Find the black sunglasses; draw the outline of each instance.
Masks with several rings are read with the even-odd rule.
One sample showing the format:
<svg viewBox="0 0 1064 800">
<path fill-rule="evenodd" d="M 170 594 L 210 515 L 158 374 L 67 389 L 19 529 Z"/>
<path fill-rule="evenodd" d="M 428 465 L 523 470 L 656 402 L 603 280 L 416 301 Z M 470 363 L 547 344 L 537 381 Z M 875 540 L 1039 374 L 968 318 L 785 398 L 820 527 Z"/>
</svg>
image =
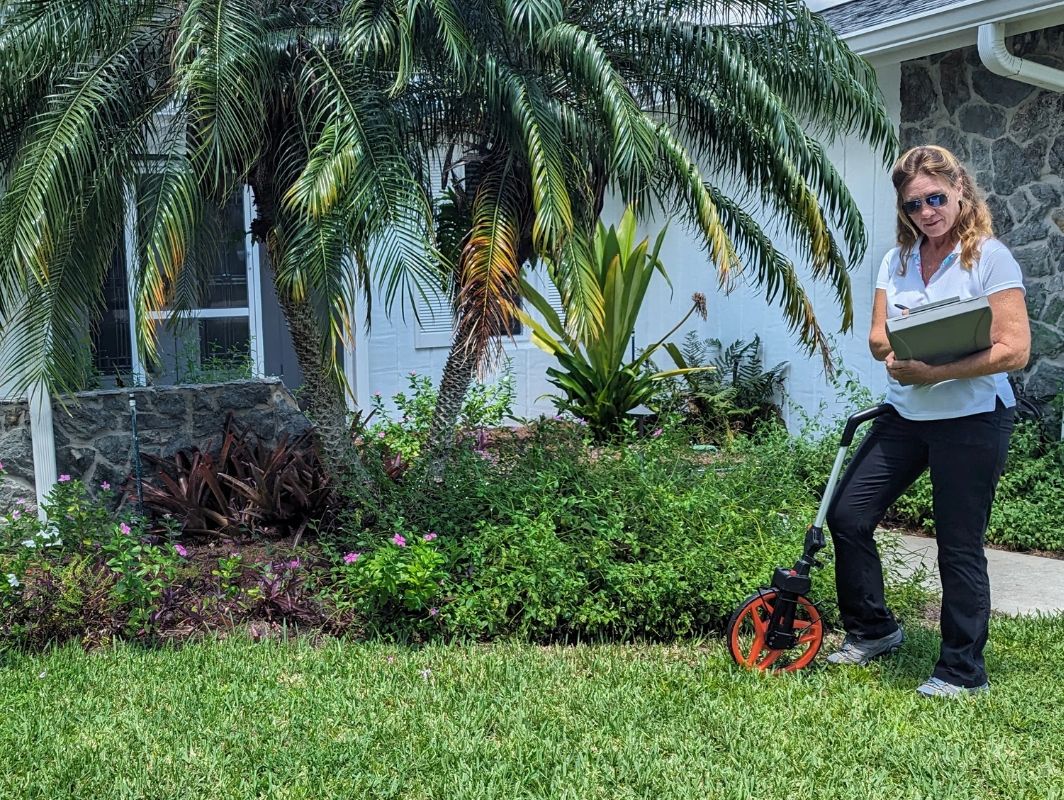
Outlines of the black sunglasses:
<svg viewBox="0 0 1064 800">
<path fill-rule="evenodd" d="M 944 193 L 938 193 L 927 196 L 922 199 L 915 199 L 901 203 L 901 207 L 906 214 L 912 214 L 917 212 L 922 207 L 924 203 L 933 208 L 945 206 L 948 202 L 948 195 Z"/>
</svg>

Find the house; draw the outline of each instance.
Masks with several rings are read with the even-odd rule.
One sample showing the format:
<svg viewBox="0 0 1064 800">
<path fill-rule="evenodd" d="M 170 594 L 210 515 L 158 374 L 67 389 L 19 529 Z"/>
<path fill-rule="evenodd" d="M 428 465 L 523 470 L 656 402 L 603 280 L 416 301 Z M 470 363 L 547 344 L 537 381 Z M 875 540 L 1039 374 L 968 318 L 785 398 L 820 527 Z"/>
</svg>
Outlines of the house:
<svg viewBox="0 0 1064 800">
<path fill-rule="evenodd" d="M 821 12 L 850 47 L 874 64 L 889 112 L 898 124 L 902 148 L 929 142 L 948 146 L 970 165 L 990 203 L 998 235 L 1011 248 L 1025 270 L 1034 341 L 1032 362 L 1021 378 L 1026 393 L 1043 400 L 1064 390 L 1064 130 L 1064 84 L 1064 4 L 1061 0 L 914 0 L 905 4 L 850 0 Z M 776 308 L 766 304 L 757 292 L 739 287 L 726 297 L 717 289 L 709 263 L 693 239 L 675 224 L 662 253 L 674 290 L 659 281 L 653 286 L 635 335 L 636 347 L 654 341 L 678 319 L 694 290 L 710 295 L 709 321 L 689 320 L 689 330 L 726 341 L 762 336 L 767 363 L 790 362 L 787 390 L 794 409 L 812 411 L 824 403 L 834 407 L 836 391 L 824 378 L 821 362 L 798 347 Z M 269 279 L 263 280 L 259 249 L 246 234 L 254 202 L 249 193 L 229 215 L 231 249 L 217 276 L 210 306 L 194 313 L 193 357 L 207 358 L 212 347 L 223 351 L 237 344 L 249 349 L 253 373 L 278 375 L 293 388 L 301 379 Z M 355 346 L 346 353 L 345 368 L 357 402 L 363 405 L 374 391 L 387 397 L 404 387 L 409 371 L 439 377 L 450 341 L 450 318 L 441 300 L 418 309 L 399 307 L 390 315 L 375 301 L 369 328 L 357 331 Z M 848 139 L 828 148 L 864 214 L 870 240 L 866 257 L 853 272 L 855 325 L 852 333 L 834 337 L 840 362 L 876 394 L 886 388 L 883 367 L 871 359 L 865 343 L 876 268 L 894 240 L 893 192 L 886 169 L 863 143 Z M 553 361 L 531 343 L 525 330 L 503 344 L 517 387 L 516 415 L 531 416 L 550 410 L 545 370 Z M 1051 89 L 996 74 L 981 60 L 976 39 L 992 25 L 1015 56 L 1045 67 Z M 128 347 L 128 312 L 121 287 L 114 296 L 115 341 L 127 348 L 127 369 L 140 369 Z M 827 331 L 839 329 L 829 288 L 806 282 Z M 602 216 L 608 221 L 619 218 L 621 205 L 608 202 Z M 179 362 L 182 349 L 175 335 L 170 357 Z M 661 223 L 645 226 L 653 234 Z M 540 274 L 532 279 L 546 289 Z"/>
<path fill-rule="evenodd" d="M 1064 186 L 1060 173 L 1064 153 L 1064 0 L 912 0 L 904 4 L 854 0 L 824 10 L 824 17 L 851 47 L 874 65 L 890 115 L 897 122 L 903 147 L 926 142 L 947 145 L 971 166 L 990 203 L 1000 238 L 1013 249 L 1025 272 L 1034 340 L 1033 357 L 1020 382 L 1027 394 L 1044 399 L 1064 391 Z M 278 375 L 292 389 L 302 380 L 260 249 L 248 233 L 255 200 L 247 190 L 222 213 L 223 246 L 202 305 L 163 335 L 164 366 L 156 380 L 173 381 L 201 375 L 234 353 L 241 353 L 237 367 L 254 375 Z M 651 288 L 635 334 L 635 347 L 657 340 L 682 315 L 693 291 L 709 295 L 709 321 L 690 319 L 688 329 L 726 342 L 761 335 L 766 363 L 788 362 L 789 415 L 836 405 L 836 391 L 825 378 L 822 363 L 799 348 L 776 307 L 768 306 L 757 291 L 740 285 L 728 296 L 717 289 L 710 263 L 693 238 L 676 225 L 661 252 L 674 288 L 659 280 Z M 387 397 L 404 388 L 410 371 L 439 378 L 450 344 L 450 317 L 443 300 L 384 312 L 383 304 L 375 301 L 368 327 L 359 327 L 344 364 L 354 403 L 364 406 L 376 391 Z M 869 236 L 868 254 L 853 271 L 855 325 L 852 332 L 835 336 L 835 352 L 845 369 L 876 394 L 885 389 L 885 372 L 867 351 L 866 340 L 875 275 L 881 257 L 894 243 L 895 210 L 888 172 L 867 146 L 853 139 L 834 142 L 828 149 L 864 214 Z M 124 250 L 117 253 L 107 288 L 108 307 L 95 341 L 96 366 L 103 381 L 143 379 L 145 369 L 132 338 L 125 263 L 136 250 L 129 230 Z M 503 346 L 518 391 L 514 414 L 526 417 L 552 411 L 545 371 L 554 361 L 530 342 L 527 331 L 519 330 Z M 837 330 L 839 318 L 830 288 L 806 281 L 825 330 Z M 603 219 L 616 221 L 622 210 L 619 203 L 607 201 Z M 533 282 L 546 289 L 542 275 L 532 275 Z M 664 221 L 645 226 L 652 234 Z M 994 73 L 1014 71 L 1014 78 Z"/>
</svg>

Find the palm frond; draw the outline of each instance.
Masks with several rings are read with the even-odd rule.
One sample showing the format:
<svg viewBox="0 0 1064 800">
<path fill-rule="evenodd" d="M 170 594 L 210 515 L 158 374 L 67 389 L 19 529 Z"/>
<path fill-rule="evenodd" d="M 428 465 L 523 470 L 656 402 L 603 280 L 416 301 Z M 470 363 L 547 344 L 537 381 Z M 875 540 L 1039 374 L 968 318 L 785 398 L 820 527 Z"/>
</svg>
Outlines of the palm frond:
<svg viewBox="0 0 1064 800">
<path fill-rule="evenodd" d="M 514 178 L 514 165 L 512 157 L 501 157 L 489 166 L 480 184 L 474 201 L 471 232 L 462 254 L 460 282 L 461 291 L 457 299 L 459 330 L 464 332 L 466 339 L 459 344 L 470 352 L 479 364 L 496 356 L 501 345 L 500 334 L 508 329 L 516 314 L 521 265 L 518 256 L 523 225 L 524 185 Z"/>
<path fill-rule="evenodd" d="M 228 196 L 243 180 L 260 152 L 264 138 L 264 83 L 268 74 L 264 64 L 262 44 L 265 32 L 254 7 L 243 0 L 189 0 L 177 29 L 173 53 L 173 66 L 179 97 L 187 97 L 189 132 L 192 149 L 190 156 L 201 181 L 211 195 L 220 200 Z"/>
</svg>

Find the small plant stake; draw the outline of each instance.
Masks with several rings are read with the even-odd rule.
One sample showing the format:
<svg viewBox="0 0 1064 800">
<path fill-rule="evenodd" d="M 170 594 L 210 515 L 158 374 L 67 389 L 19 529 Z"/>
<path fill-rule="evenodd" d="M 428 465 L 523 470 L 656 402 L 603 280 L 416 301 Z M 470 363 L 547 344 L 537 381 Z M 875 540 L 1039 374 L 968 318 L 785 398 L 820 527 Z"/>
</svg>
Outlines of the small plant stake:
<svg viewBox="0 0 1064 800">
<path fill-rule="evenodd" d="M 144 510 L 143 477 L 139 445 L 139 440 L 137 428 L 137 411 L 135 393 L 129 392 L 127 396 L 130 410 L 131 432 L 131 460 L 133 466 L 137 497 L 137 506 L 139 518 L 143 519 L 145 514 Z"/>
</svg>

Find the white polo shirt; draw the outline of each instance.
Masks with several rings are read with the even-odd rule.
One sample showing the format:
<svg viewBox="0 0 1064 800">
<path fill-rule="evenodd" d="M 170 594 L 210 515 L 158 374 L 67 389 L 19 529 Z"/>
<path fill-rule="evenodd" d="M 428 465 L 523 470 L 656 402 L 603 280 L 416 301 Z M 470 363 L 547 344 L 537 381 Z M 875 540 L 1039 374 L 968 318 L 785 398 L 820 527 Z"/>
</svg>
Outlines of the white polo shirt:
<svg viewBox="0 0 1064 800">
<path fill-rule="evenodd" d="M 996 239 L 988 238 L 982 244 L 978 261 L 969 271 L 960 264 L 960 243 L 947 257 L 925 287 L 921 274 L 920 241 L 914 246 L 904 275 L 900 275 L 900 248 L 894 248 L 883 258 L 875 287 L 886 291 L 888 319 L 903 314 L 899 306 L 915 309 L 925 304 L 955 297 L 963 299 L 989 295 L 1008 288 L 1019 288 L 1025 292 L 1021 269 L 1007 248 Z M 912 420 L 929 420 L 955 418 L 994 410 L 998 397 L 1007 408 L 1016 402 L 1005 372 L 976 378 L 947 380 L 936 384 L 903 386 L 888 375 L 887 402 L 893 405 L 902 417 Z"/>
</svg>

